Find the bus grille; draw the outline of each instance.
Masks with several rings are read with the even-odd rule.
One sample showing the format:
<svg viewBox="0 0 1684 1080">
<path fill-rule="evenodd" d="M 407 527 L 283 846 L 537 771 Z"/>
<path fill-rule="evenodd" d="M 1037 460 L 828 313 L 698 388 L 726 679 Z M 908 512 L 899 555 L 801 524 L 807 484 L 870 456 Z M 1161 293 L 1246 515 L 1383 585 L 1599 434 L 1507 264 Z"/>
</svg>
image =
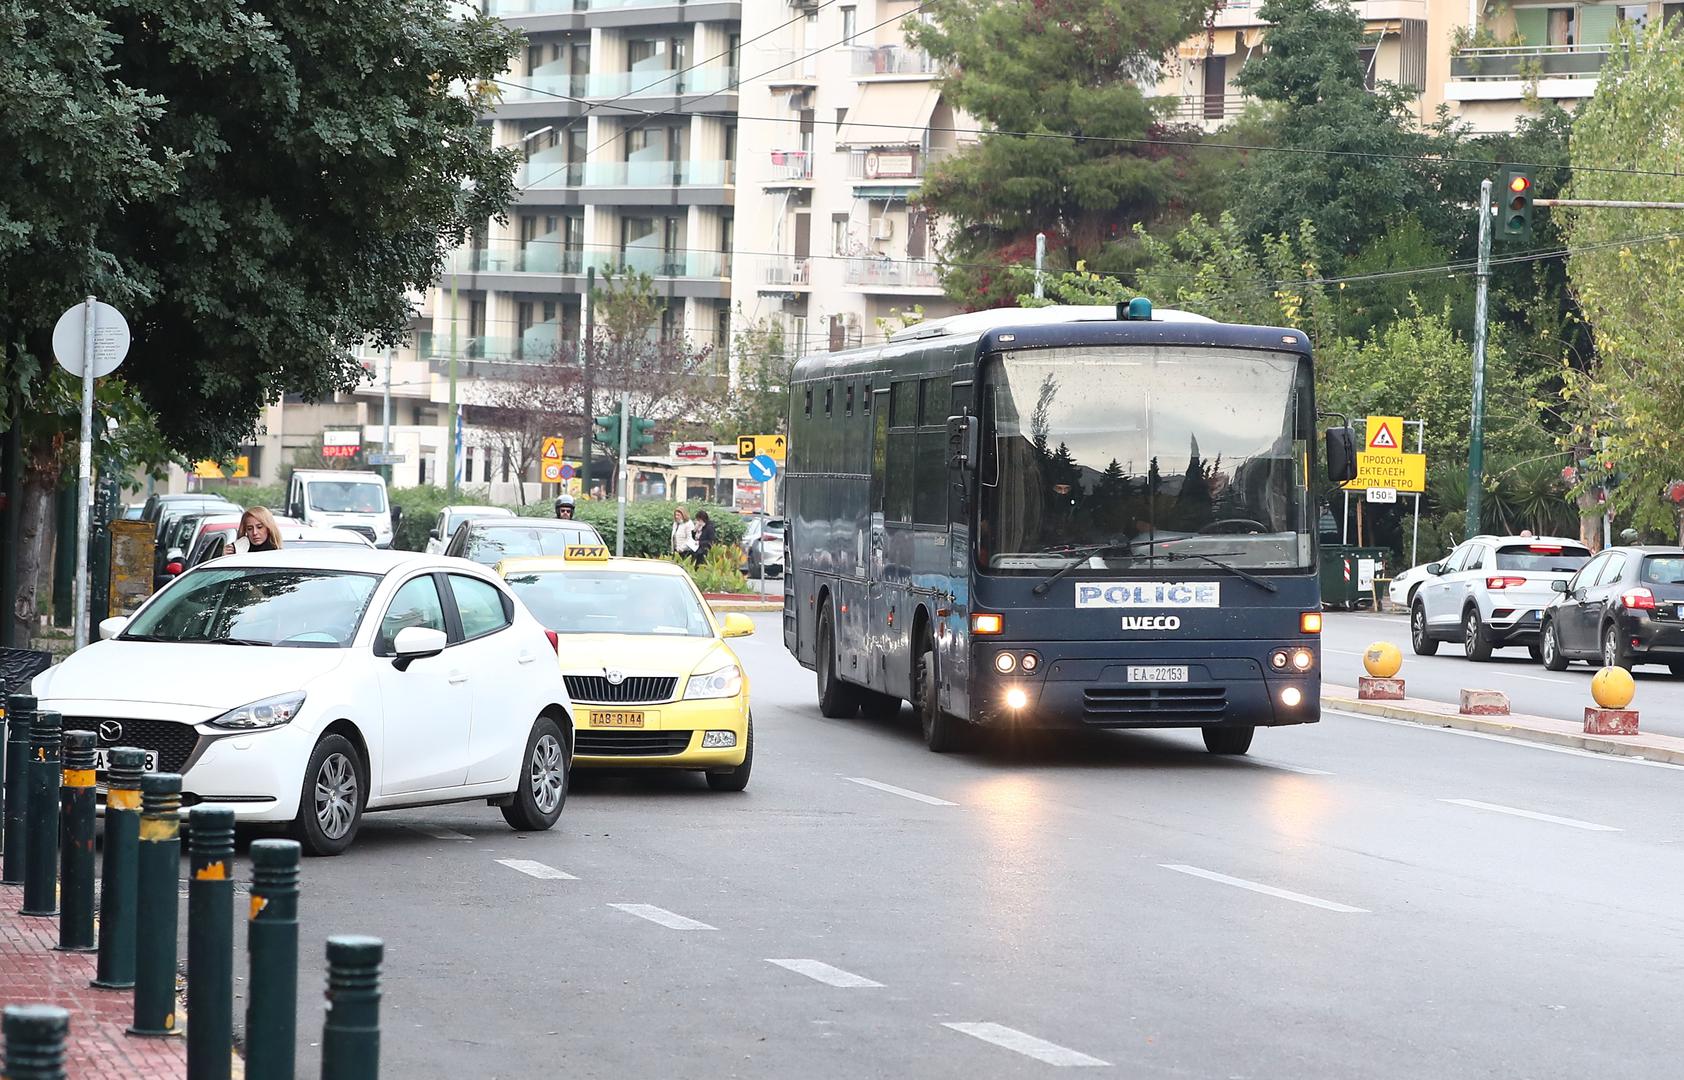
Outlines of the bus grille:
<svg viewBox="0 0 1684 1080">
<path fill-rule="evenodd" d="M 1084 720 L 1094 724 L 1122 723 L 1190 718 L 1210 719 L 1222 716 L 1226 709 L 1226 691 L 1220 686 L 1163 685 L 1147 687 L 1106 687 L 1090 688 L 1084 691 Z"/>
<path fill-rule="evenodd" d="M 611 683 L 605 676 L 585 675 L 565 675 L 564 680 L 569 696 L 574 702 L 620 704 L 665 702 L 672 697 L 677 681 L 675 676 L 628 676 L 618 683 Z"/>
<path fill-rule="evenodd" d="M 676 731 L 600 730 L 580 729 L 576 734 L 576 753 L 581 756 L 662 756 L 682 753 L 688 748 L 692 734 L 690 730 Z"/>
</svg>

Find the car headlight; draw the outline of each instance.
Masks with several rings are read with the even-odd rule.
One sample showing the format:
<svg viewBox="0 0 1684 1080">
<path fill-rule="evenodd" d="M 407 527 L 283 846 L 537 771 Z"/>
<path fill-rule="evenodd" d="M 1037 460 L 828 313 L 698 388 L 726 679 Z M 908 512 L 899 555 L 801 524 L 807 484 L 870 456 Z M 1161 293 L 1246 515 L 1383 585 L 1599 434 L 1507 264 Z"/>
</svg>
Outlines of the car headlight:
<svg viewBox="0 0 1684 1080">
<path fill-rule="evenodd" d="M 286 724 L 296 717 L 306 698 L 306 693 L 299 691 L 258 700 L 228 711 L 208 722 L 209 726 L 238 730 L 255 730 L 272 728 Z"/>
<path fill-rule="evenodd" d="M 738 696 L 742 689 L 742 675 L 740 667 L 735 664 L 729 664 L 718 669 L 702 674 L 690 676 L 684 696 L 685 700 L 731 698 Z"/>
</svg>

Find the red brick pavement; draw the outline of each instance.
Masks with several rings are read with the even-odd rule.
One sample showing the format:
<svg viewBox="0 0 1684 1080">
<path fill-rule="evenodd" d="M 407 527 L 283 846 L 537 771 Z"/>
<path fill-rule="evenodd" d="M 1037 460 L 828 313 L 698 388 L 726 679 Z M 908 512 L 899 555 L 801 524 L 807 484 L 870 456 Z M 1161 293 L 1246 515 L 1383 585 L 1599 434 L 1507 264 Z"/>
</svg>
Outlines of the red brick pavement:
<svg viewBox="0 0 1684 1080">
<path fill-rule="evenodd" d="M 19 916 L 23 893 L 20 886 L 0 885 L 0 1004 L 42 1003 L 61 1006 L 70 1012 L 70 1037 L 67 1061 L 67 1075 L 75 1080 L 181 1080 L 185 1075 L 186 1050 L 183 1040 L 139 1038 L 124 1033 L 132 1018 L 133 1001 L 131 992 L 97 990 L 88 985 L 97 968 L 94 954 L 55 952 L 58 929 L 57 919 Z"/>
</svg>

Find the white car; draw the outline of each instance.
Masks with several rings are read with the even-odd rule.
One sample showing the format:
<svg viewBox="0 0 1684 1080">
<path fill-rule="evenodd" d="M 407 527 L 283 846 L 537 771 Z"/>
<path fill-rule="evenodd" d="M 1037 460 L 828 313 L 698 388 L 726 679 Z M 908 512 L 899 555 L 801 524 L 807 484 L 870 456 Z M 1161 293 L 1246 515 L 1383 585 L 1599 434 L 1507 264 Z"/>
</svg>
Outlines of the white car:
<svg viewBox="0 0 1684 1080">
<path fill-rule="evenodd" d="M 426 552 L 433 554 L 441 553 L 449 543 L 457 527 L 465 521 L 480 518 L 512 518 L 516 516 L 511 508 L 485 505 L 457 505 L 442 508 L 429 534 L 429 538 L 425 548 Z"/>
<path fill-rule="evenodd" d="M 112 746 L 135 746 L 148 752 L 148 769 L 182 773 L 186 805 L 227 806 L 241 823 L 285 823 L 312 854 L 339 854 L 351 844 L 364 811 L 483 798 L 499 807 L 509 824 L 520 831 L 549 829 L 565 801 L 573 748 L 573 710 L 556 665 L 555 640 L 489 569 L 461 560 L 363 548 L 317 548 L 236 555 L 193 569 L 142 605 L 132 618 L 101 622 L 102 639 L 39 676 L 32 686 L 41 708 L 61 712 L 66 729 L 96 731 L 101 765 Z"/>
<path fill-rule="evenodd" d="M 1399 609 L 1408 609 L 1421 584 L 1428 578 L 1428 564 L 1421 564 L 1397 574 L 1388 585 L 1387 599 L 1390 604 Z"/>
<path fill-rule="evenodd" d="M 1433 656 L 1442 641 L 1460 642 L 1468 660 L 1488 660 L 1494 648 L 1525 645 L 1536 660 L 1540 656 L 1541 610 L 1555 598 L 1554 581 L 1566 582 L 1591 558 L 1591 552 L 1577 540 L 1552 537 L 1478 535 L 1459 545 L 1443 561 L 1432 563 L 1410 606 L 1411 647 L 1419 655 Z"/>
</svg>

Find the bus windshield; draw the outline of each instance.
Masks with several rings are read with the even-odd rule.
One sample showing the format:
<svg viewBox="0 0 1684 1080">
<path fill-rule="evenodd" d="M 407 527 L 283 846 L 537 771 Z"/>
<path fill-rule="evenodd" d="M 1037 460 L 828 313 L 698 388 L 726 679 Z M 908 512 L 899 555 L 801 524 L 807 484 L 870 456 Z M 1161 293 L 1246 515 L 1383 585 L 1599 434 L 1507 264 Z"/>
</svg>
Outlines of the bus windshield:
<svg viewBox="0 0 1684 1080">
<path fill-rule="evenodd" d="M 1082 561 L 1093 571 L 1186 573 L 1176 556 L 1220 558 L 1230 565 L 1267 571 L 1304 571 L 1312 568 L 1312 505 L 1307 483 L 1309 445 L 1313 435 L 1309 363 L 1301 355 L 1191 345 L 1059 347 L 1009 352 L 987 358 L 980 401 L 983 426 L 976 560 L 980 571 L 1001 574 L 1040 574 Z"/>
</svg>

